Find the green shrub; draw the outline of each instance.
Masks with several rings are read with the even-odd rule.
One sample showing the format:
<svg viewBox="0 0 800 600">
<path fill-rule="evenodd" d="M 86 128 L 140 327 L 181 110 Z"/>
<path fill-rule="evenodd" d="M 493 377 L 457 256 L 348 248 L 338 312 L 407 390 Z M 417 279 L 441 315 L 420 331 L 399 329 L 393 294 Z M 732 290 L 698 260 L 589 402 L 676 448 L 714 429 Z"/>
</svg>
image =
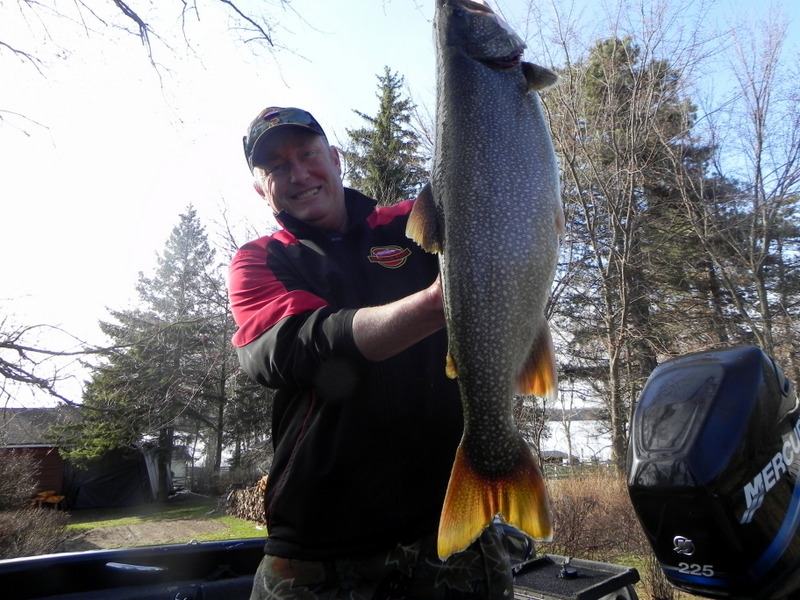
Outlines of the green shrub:
<svg viewBox="0 0 800 600">
<path fill-rule="evenodd" d="M 68 535 L 65 528 L 69 517 L 67 513 L 50 509 L 29 508 L 17 510 L 0 512 L 0 559 L 28 556 L 51 553 L 57 551 L 59 545 L 65 541 Z"/>
<path fill-rule="evenodd" d="M 554 528 L 553 542 L 540 545 L 540 552 L 627 565 L 636 567 L 643 581 L 636 586 L 640 598 L 654 600 L 673 600 L 678 594 L 668 583 L 646 539 L 631 504 L 624 478 L 610 472 L 596 471 L 548 481 Z M 636 564 L 631 564 L 630 557 L 637 557 Z"/>
<path fill-rule="evenodd" d="M 55 552 L 67 536 L 65 528 L 68 520 L 68 514 L 52 509 L 31 508 L 39 467 L 38 461 L 25 451 L 4 452 L 0 461 L 0 559 L 34 555 Z"/>
<path fill-rule="evenodd" d="M 609 561 L 626 554 L 643 550 L 647 544 L 634 513 L 623 478 L 603 472 L 597 472 L 548 481 L 554 528 L 553 542 L 547 545 L 546 552 L 594 560 Z"/>
<path fill-rule="evenodd" d="M 0 510 L 11 510 L 23 508 L 29 503 L 34 494 L 39 470 L 39 462 L 26 451 L 11 450 L 13 451 L 4 451 L 0 457 Z"/>
</svg>

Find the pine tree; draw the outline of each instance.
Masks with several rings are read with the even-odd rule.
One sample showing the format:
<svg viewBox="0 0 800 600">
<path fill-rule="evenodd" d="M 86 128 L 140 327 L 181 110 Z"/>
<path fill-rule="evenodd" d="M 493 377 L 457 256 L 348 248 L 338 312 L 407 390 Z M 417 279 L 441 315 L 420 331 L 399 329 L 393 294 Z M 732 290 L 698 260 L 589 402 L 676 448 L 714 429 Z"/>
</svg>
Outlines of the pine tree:
<svg viewBox="0 0 800 600">
<path fill-rule="evenodd" d="M 87 385 L 82 405 L 83 421 L 72 433 L 72 444 L 67 453 L 76 462 L 92 460 L 110 449 L 133 447 L 145 441 L 157 446 L 160 470 L 165 473 L 169 467 L 175 437 L 187 442 L 193 436 L 199 436 L 205 444 L 209 466 L 218 471 L 228 426 L 227 420 L 234 404 L 231 391 L 238 389 L 247 399 L 254 394 L 252 388 L 242 384 L 230 339 L 233 327 L 225 294 L 224 281 L 215 262 L 215 254 L 193 208 L 189 207 L 171 233 L 152 278 L 140 273 L 137 290 L 141 304 L 139 308 L 110 312 L 115 322 L 100 322 L 101 329 L 113 342 L 113 347 L 102 353 L 102 363 L 94 367 L 91 380 Z M 166 487 L 159 490 L 159 499 L 166 499 Z M 266 426 L 262 417 L 256 425 Z"/>
<path fill-rule="evenodd" d="M 377 115 L 373 117 L 359 111 L 354 111 L 369 124 L 361 129 L 348 130 L 350 141 L 348 150 L 343 151 L 346 164 L 345 177 L 349 185 L 378 200 L 380 205 L 390 205 L 402 200 L 415 197 L 428 178 L 428 174 L 424 166 L 426 158 L 420 155 L 420 137 L 410 127 L 414 106 L 410 100 L 402 97 L 403 78 L 386 67 L 383 76 L 378 76 L 380 92 L 376 95 L 380 101 Z"/>
</svg>

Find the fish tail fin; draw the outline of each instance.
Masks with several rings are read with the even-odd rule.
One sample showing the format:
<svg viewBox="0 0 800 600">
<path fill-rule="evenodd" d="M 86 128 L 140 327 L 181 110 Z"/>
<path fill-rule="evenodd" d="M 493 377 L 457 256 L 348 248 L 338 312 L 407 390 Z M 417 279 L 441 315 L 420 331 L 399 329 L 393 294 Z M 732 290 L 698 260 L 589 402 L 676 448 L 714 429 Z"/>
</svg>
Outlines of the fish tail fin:
<svg viewBox="0 0 800 600">
<path fill-rule="evenodd" d="M 557 388 L 558 384 L 556 366 L 555 353 L 548 324 L 545 322 L 536 341 L 533 345 L 527 360 L 517 379 L 517 384 L 521 395 L 532 394 L 554 400 L 557 395 Z"/>
<path fill-rule="evenodd" d="M 552 530 L 549 505 L 543 476 L 529 448 L 523 442 L 520 446 L 518 467 L 507 476 L 489 479 L 478 474 L 470 462 L 462 446 L 458 448 L 441 516 L 438 535 L 438 554 L 442 560 L 467 548 L 493 520 L 498 513 L 506 523 L 538 540 L 549 540 L 552 536 Z"/>
</svg>

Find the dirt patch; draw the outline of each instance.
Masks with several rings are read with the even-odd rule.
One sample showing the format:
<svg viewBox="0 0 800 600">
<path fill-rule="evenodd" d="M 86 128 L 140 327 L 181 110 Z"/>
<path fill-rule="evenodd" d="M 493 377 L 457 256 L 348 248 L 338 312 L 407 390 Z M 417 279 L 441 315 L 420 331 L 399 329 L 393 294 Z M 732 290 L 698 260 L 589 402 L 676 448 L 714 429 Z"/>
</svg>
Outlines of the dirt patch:
<svg viewBox="0 0 800 600">
<path fill-rule="evenodd" d="M 59 546 L 58 552 L 69 552 L 102 549 L 110 549 L 135 546 L 144 546 L 187 542 L 199 535 L 218 531 L 227 528 L 224 524 L 215 521 L 195 519 L 181 519 L 177 520 L 165 520 L 98 528 L 77 532 Z"/>
</svg>

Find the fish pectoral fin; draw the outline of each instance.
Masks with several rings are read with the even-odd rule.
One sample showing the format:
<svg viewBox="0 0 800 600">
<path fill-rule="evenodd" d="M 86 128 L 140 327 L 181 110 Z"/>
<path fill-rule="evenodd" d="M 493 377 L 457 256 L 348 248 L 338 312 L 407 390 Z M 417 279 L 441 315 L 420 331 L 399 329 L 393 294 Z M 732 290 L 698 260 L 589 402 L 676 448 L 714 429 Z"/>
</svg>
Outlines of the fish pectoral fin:
<svg viewBox="0 0 800 600">
<path fill-rule="evenodd" d="M 522 66 L 522 70 L 528 85 L 528 91 L 543 91 L 557 84 L 559 77 L 556 73 L 544 67 L 523 61 Z"/>
<path fill-rule="evenodd" d="M 548 499 L 544 479 L 529 448 L 523 441 L 519 446 L 520 452 L 517 458 L 517 468 L 506 477 L 488 479 L 477 473 L 471 464 L 462 446 L 458 448 L 441 516 L 438 535 L 438 554 L 442 560 L 467 548 L 493 520 L 498 513 L 504 521 L 537 540 L 550 540 L 552 536 L 552 526 Z"/>
<path fill-rule="evenodd" d="M 427 183 L 423 188 L 416 199 L 406 226 L 406 235 L 417 243 L 426 251 L 432 253 L 442 253 L 442 235 L 441 226 L 431 184 Z"/>
<path fill-rule="evenodd" d="M 532 394 L 554 400 L 557 395 L 557 376 L 555 356 L 549 325 L 545 322 L 538 337 L 532 347 L 529 356 L 517 378 L 517 384 L 520 394 L 525 395 Z"/>
</svg>

